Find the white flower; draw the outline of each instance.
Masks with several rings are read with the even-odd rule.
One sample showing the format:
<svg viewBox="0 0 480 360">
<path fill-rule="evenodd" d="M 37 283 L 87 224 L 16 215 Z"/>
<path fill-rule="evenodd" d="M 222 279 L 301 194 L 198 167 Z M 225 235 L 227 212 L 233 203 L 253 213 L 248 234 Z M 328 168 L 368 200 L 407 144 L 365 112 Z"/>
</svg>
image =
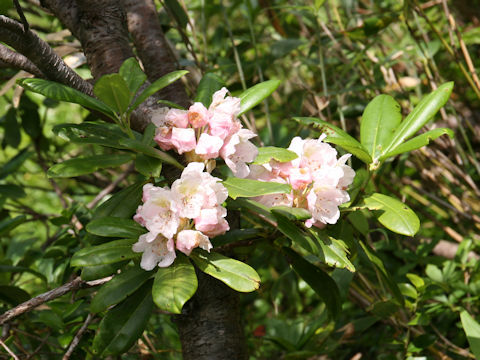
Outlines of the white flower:
<svg viewBox="0 0 480 360">
<path fill-rule="evenodd" d="M 248 176 L 250 171 L 246 163 L 251 162 L 255 159 L 258 153 L 257 147 L 248 140 L 256 136 L 256 134 L 247 129 L 240 129 L 229 138 L 226 140 L 225 144 L 220 151 L 220 156 L 224 159 L 226 164 L 232 171 L 235 176 L 240 178 L 244 178 Z"/>
<path fill-rule="evenodd" d="M 152 270 L 158 264 L 159 267 L 167 267 L 171 265 L 176 257 L 173 239 L 167 239 L 161 235 L 157 235 L 152 241 L 145 240 L 150 237 L 148 233 L 140 236 L 137 243 L 133 244 L 132 249 L 135 252 L 143 252 L 140 266 L 144 269 L 148 271 Z"/>
<path fill-rule="evenodd" d="M 213 247 L 210 242 L 208 237 L 199 231 L 191 230 L 184 230 L 178 233 L 177 238 L 176 245 L 177 249 L 189 256 L 191 252 L 194 248 L 199 247 L 209 252 L 212 247 Z"/>
</svg>

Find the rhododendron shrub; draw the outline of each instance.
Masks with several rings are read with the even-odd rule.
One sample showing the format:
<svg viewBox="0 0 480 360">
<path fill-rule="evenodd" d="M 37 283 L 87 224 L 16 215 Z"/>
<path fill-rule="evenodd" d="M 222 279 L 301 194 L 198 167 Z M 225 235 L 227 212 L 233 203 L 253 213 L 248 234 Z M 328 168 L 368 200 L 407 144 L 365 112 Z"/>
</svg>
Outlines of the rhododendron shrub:
<svg viewBox="0 0 480 360">
<path fill-rule="evenodd" d="M 162 150 L 174 149 L 178 154 L 185 154 L 187 160 L 194 161 L 202 161 L 221 157 L 236 177 L 245 178 L 249 173 L 249 167 L 245 164 L 251 162 L 256 158 L 258 150 L 249 140 L 257 135 L 243 126 L 237 117 L 240 111 L 240 98 L 226 96 L 228 91 L 225 87 L 213 94 L 212 101 L 208 109 L 200 102 L 194 103 L 188 110 L 170 109 L 165 108 L 155 112 L 152 122 L 157 126 L 155 140 Z"/>
<path fill-rule="evenodd" d="M 292 192 L 285 194 L 274 194 L 266 195 L 254 198 L 259 202 L 269 207 L 278 206 L 294 207 L 307 209 L 313 217 L 305 221 L 305 226 L 309 227 L 314 226 L 322 228 L 327 224 L 335 224 L 340 216 L 339 206 L 349 201 L 350 199 L 347 189 L 354 179 L 355 171 L 345 163 L 352 154 L 346 154 L 337 159 L 337 151 L 330 145 L 321 141 L 327 136 L 323 135 L 317 140 L 310 139 L 304 140 L 295 136 L 288 149 L 296 153 L 298 157 L 290 162 L 279 162 L 272 159 L 268 164 L 260 165 L 250 165 L 250 173 L 249 178 L 258 180 L 291 184 Z"/>
<path fill-rule="evenodd" d="M 158 267 L 167 267 L 173 263 L 176 257 L 175 248 L 189 256 L 194 248 L 199 247 L 209 252 L 212 247 L 209 238 L 225 233 L 230 228 L 225 218 L 227 211 L 222 205 L 228 195 L 226 188 L 220 183 L 219 179 L 204 171 L 204 163 L 192 162 L 183 171 L 180 178 L 174 181 L 170 189 L 157 187 L 149 183 L 143 186 L 143 204 L 138 207 L 134 220 L 146 228 L 148 232 L 140 236 L 139 241 L 132 246 L 134 252 L 143 252 L 140 266 L 146 270 L 151 271 L 158 263 Z"/>
</svg>

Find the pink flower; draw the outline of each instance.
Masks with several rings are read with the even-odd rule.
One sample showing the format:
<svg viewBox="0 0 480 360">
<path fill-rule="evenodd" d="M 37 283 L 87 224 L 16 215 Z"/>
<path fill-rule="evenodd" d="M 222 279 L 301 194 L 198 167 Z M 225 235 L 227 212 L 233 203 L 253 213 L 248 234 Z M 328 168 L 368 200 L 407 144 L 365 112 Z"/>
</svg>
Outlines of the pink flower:
<svg viewBox="0 0 480 360">
<path fill-rule="evenodd" d="M 299 190 L 303 189 L 309 184 L 312 182 L 312 176 L 309 169 L 307 168 L 292 168 L 290 171 L 288 178 L 291 185 L 294 190 Z"/>
<path fill-rule="evenodd" d="M 191 230 L 184 230 L 179 232 L 177 236 L 176 246 L 178 250 L 184 252 L 188 257 L 194 248 L 199 247 L 209 252 L 212 247 L 213 247 L 210 242 L 208 237 L 199 231 Z"/>
<path fill-rule="evenodd" d="M 208 122 L 209 126 L 209 134 L 220 138 L 224 140 L 231 134 L 237 131 L 242 127 L 239 121 L 235 119 L 233 115 L 227 113 L 219 112 L 218 111 L 213 113 Z"/>
<path fill-rule="evenodd" d="M 194 219 L 195 221 L 195 228 L 210 237 L 213 237 L 224 233 L 229 230 L 228 222 L 224 218 L 227 213 L 226 209 L 220 206 L 216 206 L 215 208 L 203 209 L 201 211 L 200 216 Z"/>
<path fill-rule="evenodd" d="M 158 127 L 160 127 L 165 126 L 166 120 L 166 114 L 168 113 L 169 109 L 170 108 L 164 107 L 157 109 L 152 113 L 151 118 L 151 122 L 157 126 Z"/>
<path fill-rule="evenodd" d="M 214 93 L 212 97 L 212 102 L 209 107 L 209 112 L 220 112 L 233 116 L 231 117 L 236 117 L 240 111 L 240 102 L 241 102 L 240 98 L 232 97 L 229 96 L 225 97 L 228 91 L 224 86 L 223 88 Z"/>
<path fill-rule="evenodd" d="M 148 234 L 144 234 L 139 237 L 138 243 L 133 244 L 132 249 L 135 252 L 143 252 L 140 266 L 147 271 L 153 270 L 156 265 L 160 267 L 167 267 L 171 265 L 176 257 L 173 239 L 168 239 L 160 235 L 155 236 L 152 241 L 147 241 Z"/>
<path fill-rule="evenodd" d="M 235 176 L 243 179 L 249 175 L 250 170 L 246 163 L 251 162 L 255 159 L 258 153 L 258 149 L 248 140 L 256 136 L 252 131 L 245 129 L 241 129 L 232 135 L 225 143 L 225 144 L 220 151 L 220 156 L 224 159 L 226 164 L 232 171 Z"/>
<path fill-rule="evenodd" d="M 200 128 L 206 125 L 208 121 L 209 117 L 209 115 L 208 111 L 203 104 L 199 102 L 196 102 L 189 108 L 188 113 L 188 121 L 193 128 Z"/>
<path fill-rule="evenodd" d="M 224 143 L 222 139 L 216 136 L 212 136 L 206 133 L 202 133 L 198 141 L 197 145 L 195 149 L 195 153 L 202 156 L 204 159 L 208 159 L 217 158 L 220 150 Z"/>
<path fill-rule="evenodd" d="M 176 149 L 179 154 L 183 154 L 184 152 L 188 152 L 194 150 L 196 146 L 196 140 L 195 133 L 194 129 L 190 128 L 176 128 L 172 128 L 171 142 Z"/>
<path fill-rule="evenodd" d="M 166 151 L 171 149 L 175 147 L 174 146 L 172 142 L 172 128 L 163 126 L 164 127 L 158 127 L 156 130 L 156 134 L 154 138 L 154 139 L 160 147 L 161 149 Z"/>
<path fill-rule="evenodd" d="M 188 124 L 189 124 L 188 119 L 188 112 L 184 110 L 176 109 L 170 109 L 167 113 L 165 117 L 166 126 L 172 127 L 183 128 L 187 128 Z"/>
</svg>

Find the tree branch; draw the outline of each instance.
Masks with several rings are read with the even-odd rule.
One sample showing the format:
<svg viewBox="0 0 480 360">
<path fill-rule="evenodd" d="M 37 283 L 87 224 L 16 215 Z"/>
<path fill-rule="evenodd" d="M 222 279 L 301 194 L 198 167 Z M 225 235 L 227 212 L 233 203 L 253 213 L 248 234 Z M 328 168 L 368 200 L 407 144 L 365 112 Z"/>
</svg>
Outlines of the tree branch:
<svg viewBox="0 0 480 360">
<path fill-rule="evenodd" d="M 86 94 L 92 94 L 92 86 L 84 80 L 68 66 L 62 60 L 45 41 L 41 40 L 37 35 L 30 30 L 24 32 L 23 25 L 16 21 L 2 15 L 0 15 L 0 41 L 2 41 L 22 54 L 38 67 L 43 74 L 50 80 L 58 82 L 72 87 Z"/>
<path fill-rule="evenodd" d="M 79 343 L 82 336 L 85 331 L 93 318 L 93 314 L 89 313 L 85 321 L 79 330 L 70 344 L 67 351 L 64 355 L 62 359 L 63 360 L 68 360 Z"/>
<path fill-rule="evenodd" d="M 177 70 L 178 65 L 161 28 L 153 0 L 123 0 L 123 4 L 127 14 L 128 29 L 132 36 L 135 47 L 144 67 L 149 80 L 152 82 L 170 72 Z M 188 107 L 190 101 L 181 82 L 175 82 L 162 90 L 159 94 L 161 98 L 180 104 L 181 106 Z"/>
<path fill-rule="evenodd" d="M 87 288 L 101 285 L 111 280 L 113 276 L 90 281 L 84 281 L 79 277 L 59 287 L 39 295 L 7 311 L 0 316 L 0 326 L 20 315 L 31 310 L 44 303 L 60 297 L 69 292 L 82 288 Z"/>
<path fill-rule="evenodd" d="M 36 65 L 32 63 L 29 59 L 22 55 L 16 52 L 1 44 L 0 45 L 0 60 L 4 62 L 8 67 L 12 67 L 17 69 L 26 71 L 38 77 L 45 78 L 45 75 L 40 71 Z"/>
</svg>

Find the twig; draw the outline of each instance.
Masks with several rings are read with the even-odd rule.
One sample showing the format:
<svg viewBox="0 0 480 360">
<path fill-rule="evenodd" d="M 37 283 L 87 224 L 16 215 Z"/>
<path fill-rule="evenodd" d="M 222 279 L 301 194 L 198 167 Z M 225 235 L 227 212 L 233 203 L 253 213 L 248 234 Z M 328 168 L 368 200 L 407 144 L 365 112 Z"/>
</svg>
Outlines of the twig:
<svg viewBox="0 0 480 360">
<path fill-rule="evenodd" d="M 34 350 L 34 352 L 30 354 L 30 355 L 25 358 L 25 360 L 29 360 L 30 359 L 38 353 L 41 349 L 47 342 L 50 336 L 50 331 L 41 342 L 38 347 Z"/>
<path fill-rule="evenodd" d="M 69 292 L 82 288 L 87 288 L 97 286 L 105 283 L 111 280 L 114 276 L 110 276 L 101 279 L 90 281 L 84 281 L 79 277 L 59 287 L 39 295 L 7 311 L 0 316 L 0 325 L 1 325 L 24 313 L 29 311 L 42 304 L 57 298 Z"/>
<path fill-rule="evenodd" d="M 14 360 L 19 360 L 19 359 L 9 348 L 0 338 L 0 344 L 9 354 L 10 355 L 12 356 Z"/>
<path fill-rule="evenodd" d="M 30 60 L 21 54 L 18 53 L 1 44 L 0 45 L 0 58 L 5 64 L 5 66 L 9 66 L 18 69 L 26 71 L 38 77 L 45 77 L 45 75 L 39 70 L 37 66 L 33 64 Z"/>
<path fill-rule="evenodd" d="M 64 355 L 62 359 L 63 360 L 68 360 L 72 354 L 79 342 L 83 334 L 87 328 L 89 324 L 93 318 L 93 314 L 89 313 L 85 321 L 73 339 L 69 346 L 67 351 Z"/>
<path fill-rule="evenodd" d="M 13 0 L 15 7 L 23 25 L 23 29 L 24 33 L 27 33 L 29 30 L 29 24 L 23 12 L 23 10 L 20 5 L 18 0 Z"/>
</svg>

